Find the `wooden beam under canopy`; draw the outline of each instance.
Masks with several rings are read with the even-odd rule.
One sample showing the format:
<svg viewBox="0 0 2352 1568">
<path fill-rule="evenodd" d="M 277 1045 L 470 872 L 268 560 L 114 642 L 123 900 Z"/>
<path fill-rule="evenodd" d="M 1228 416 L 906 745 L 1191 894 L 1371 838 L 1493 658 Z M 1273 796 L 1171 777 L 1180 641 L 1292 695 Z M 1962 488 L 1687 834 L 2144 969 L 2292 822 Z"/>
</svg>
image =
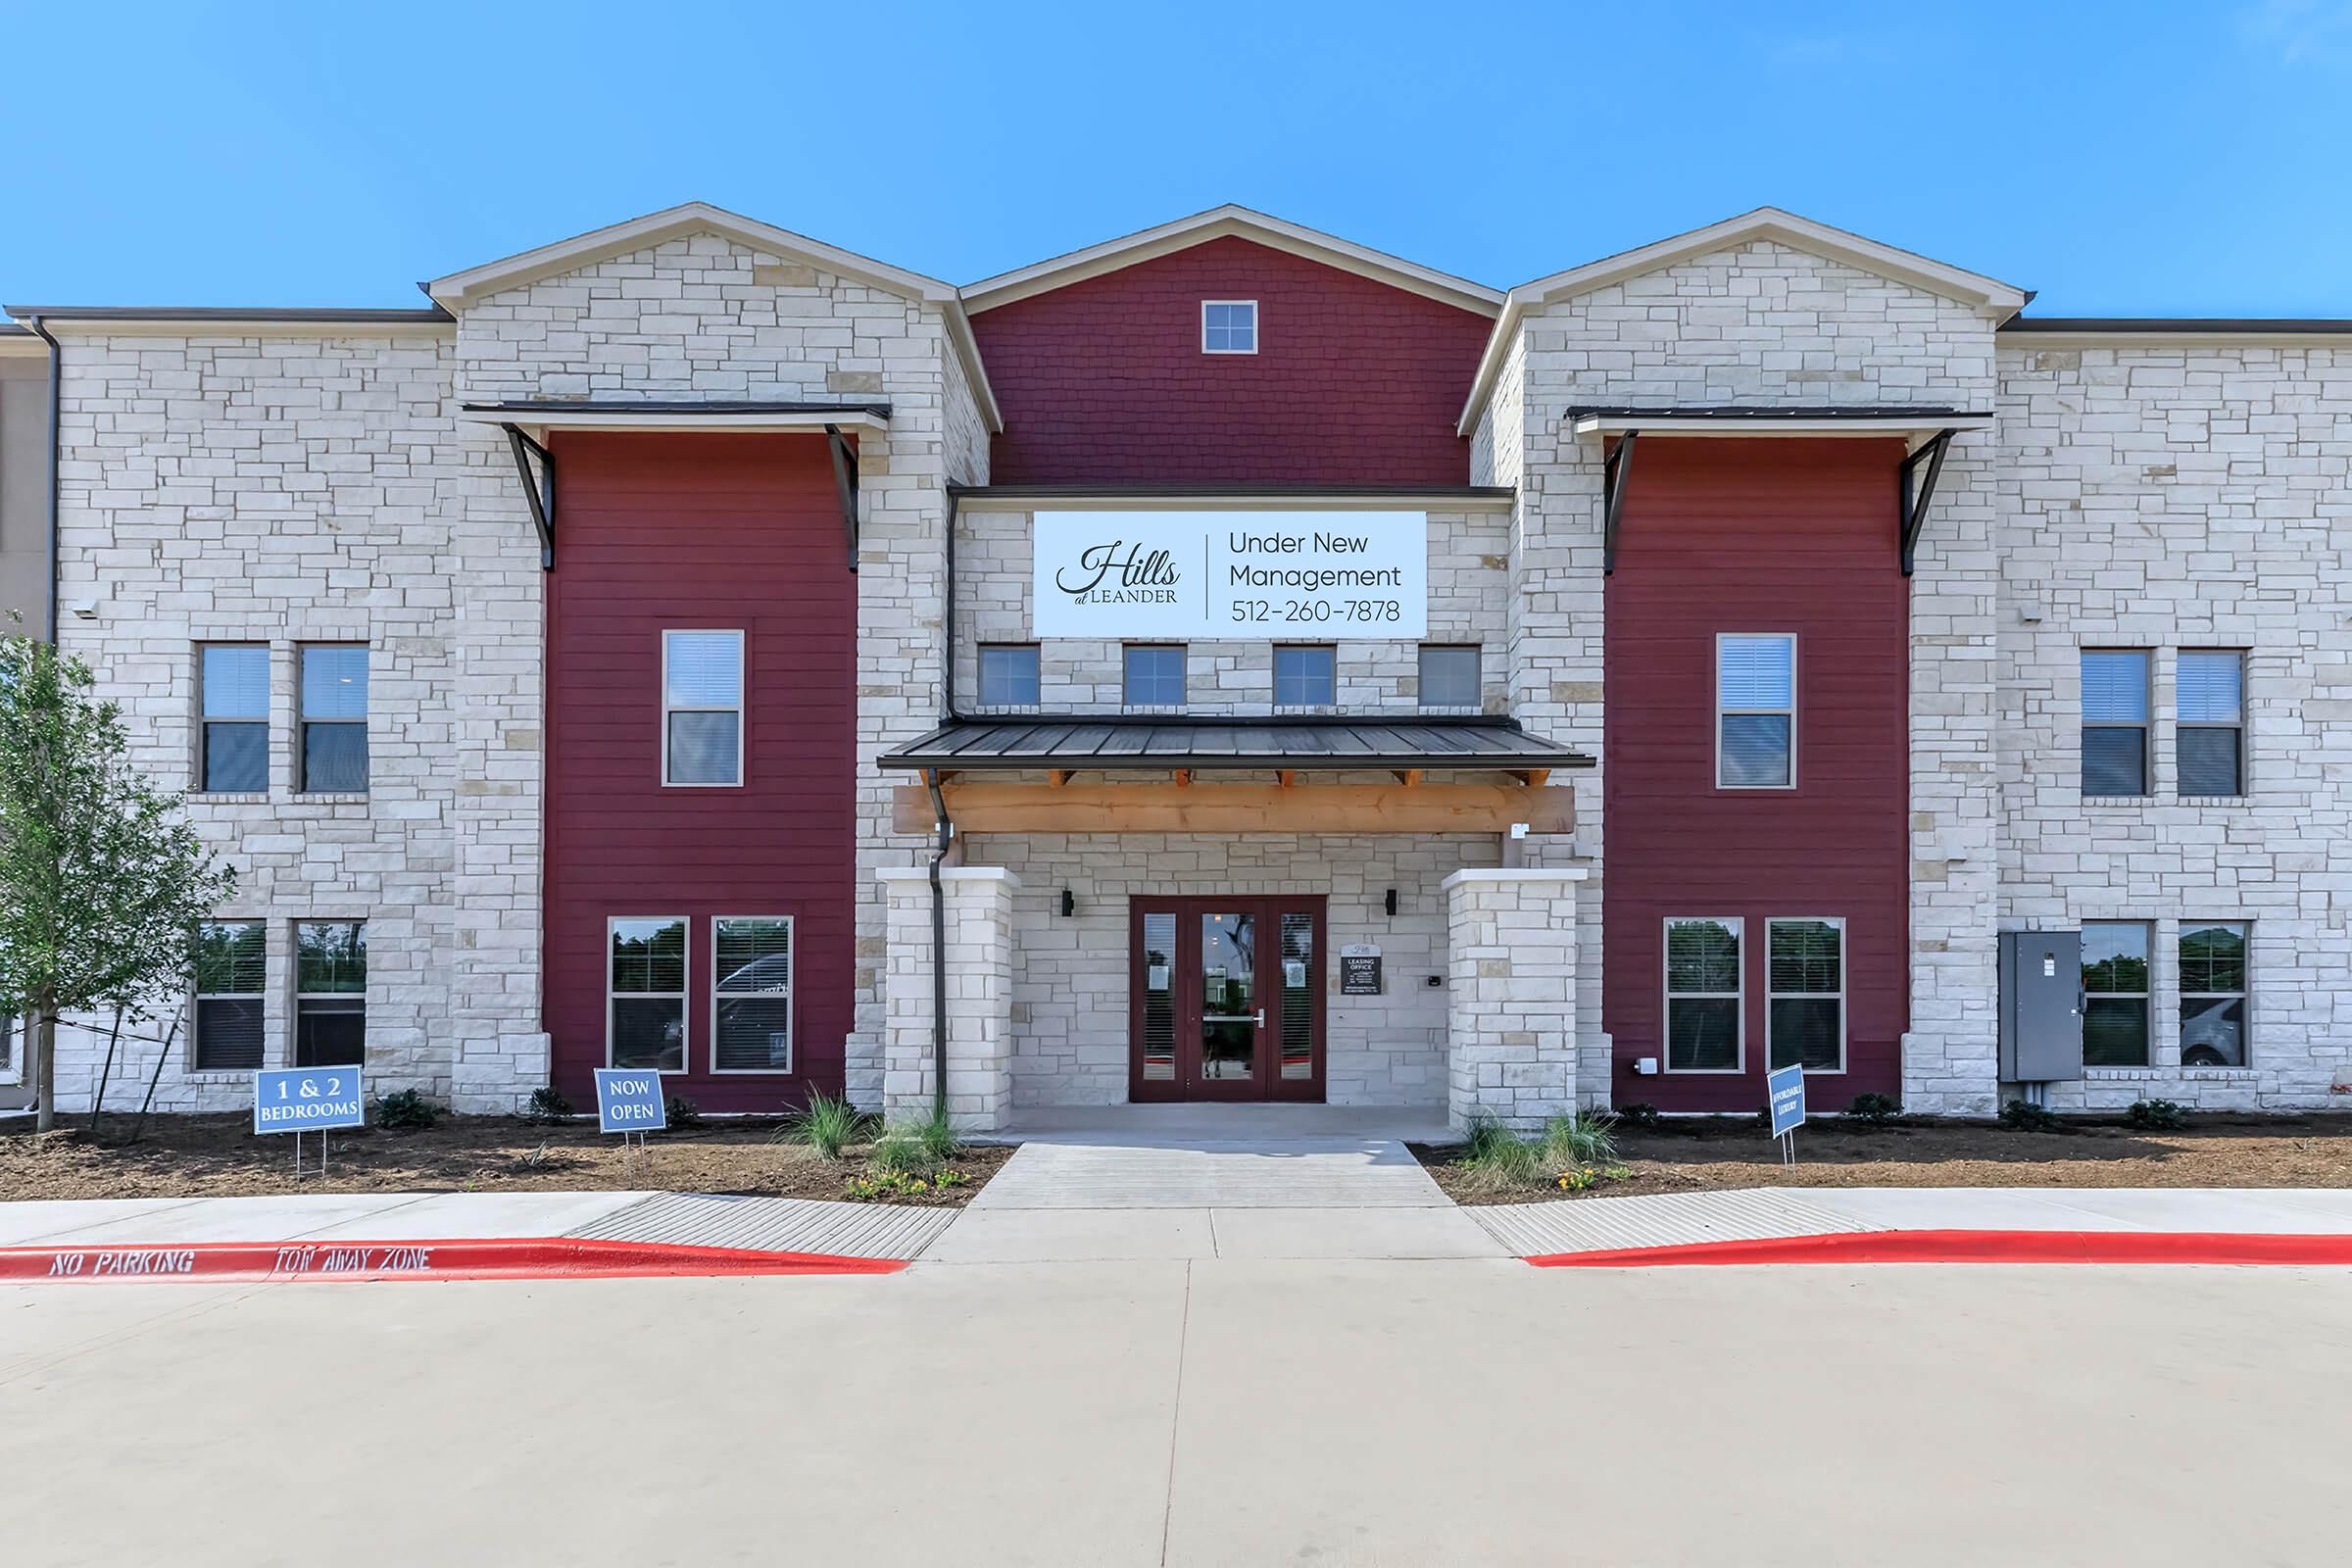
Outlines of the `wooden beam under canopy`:
<svg viewBox="0 0 2352 1568">
<path fill-rule="evenodd" d="M 1060 786 L 976 779 L 966 775 L 942 787 L 948 810 L 960 833 L 1068 834 L 1073 833 L 1326 833 L 1330 834 L 1507 833 L 1514 823 L 1527 823 L 1530 834 L 1556 835 L 1574 832 L 1574 790 L 1506 783 L 1381 784 L 1067 783 Z M 903 785 L 894 791 L 894 826 L 902 833 L 929 832 L 934 821 L 927 790 Z"/>
</svg>

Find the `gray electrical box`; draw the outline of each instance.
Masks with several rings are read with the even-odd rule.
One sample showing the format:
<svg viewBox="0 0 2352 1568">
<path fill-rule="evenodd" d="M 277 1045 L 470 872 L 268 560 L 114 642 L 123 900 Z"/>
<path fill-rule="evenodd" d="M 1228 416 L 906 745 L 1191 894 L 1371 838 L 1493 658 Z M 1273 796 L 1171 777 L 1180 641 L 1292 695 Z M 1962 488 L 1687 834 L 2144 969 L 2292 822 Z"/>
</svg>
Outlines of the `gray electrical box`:
<svg viewBox="0 0 2352 1568">
<path fill-rule="evenodd" d="M 2082 1077 L 2082 941 L 2080 930 L 1999 932 L 1999 1075 L 2002 1081 L 2024 1083 L 2079 1080 Z"/>
</svg>

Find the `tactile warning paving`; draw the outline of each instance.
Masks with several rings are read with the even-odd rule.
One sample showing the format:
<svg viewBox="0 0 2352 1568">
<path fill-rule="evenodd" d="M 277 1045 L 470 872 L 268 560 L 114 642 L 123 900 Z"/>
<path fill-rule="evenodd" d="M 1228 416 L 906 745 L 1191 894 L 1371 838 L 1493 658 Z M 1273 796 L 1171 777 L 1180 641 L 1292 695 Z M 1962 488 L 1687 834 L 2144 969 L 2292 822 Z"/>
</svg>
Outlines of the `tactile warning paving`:
<svg viewBox="0 0 2352 1568">
<path fill-rule="evenodd" d="M 569 1237 L 826 1254 L 836 1256 L 911 1261 L 955 1219 L 954 1209 L 796 1199 L 662 1194 L 566 1232 Z"/>
<path fill-rule="evenodd" d="M 1886 1228 L 1819 1206 L 1780 1190 L 1745 1190 L 1597 1199 L 1472 1207 L 1466 1211 L 1517 1256 L 1542 1256 L 1567 1252 L 1879 1231 Z"/>
</svg>

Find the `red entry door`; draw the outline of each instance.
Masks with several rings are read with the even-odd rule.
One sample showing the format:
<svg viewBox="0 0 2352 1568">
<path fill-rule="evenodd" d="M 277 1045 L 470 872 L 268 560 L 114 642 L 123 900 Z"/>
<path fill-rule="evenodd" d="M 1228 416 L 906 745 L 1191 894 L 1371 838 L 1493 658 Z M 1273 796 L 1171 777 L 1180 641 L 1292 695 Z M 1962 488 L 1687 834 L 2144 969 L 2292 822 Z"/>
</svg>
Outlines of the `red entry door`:
<svg viewBox="0 0 2352 1568">
<path fill-rule="evenodd" d="M 1131 918 L 1131 1100 L 1138 1101 L 1320 1101 L 1324 1098 L 1323 952 L 1324 900 L 1320 897 L 1236 898 L 1210 896 L 1134 901 Z"/>
</svg>

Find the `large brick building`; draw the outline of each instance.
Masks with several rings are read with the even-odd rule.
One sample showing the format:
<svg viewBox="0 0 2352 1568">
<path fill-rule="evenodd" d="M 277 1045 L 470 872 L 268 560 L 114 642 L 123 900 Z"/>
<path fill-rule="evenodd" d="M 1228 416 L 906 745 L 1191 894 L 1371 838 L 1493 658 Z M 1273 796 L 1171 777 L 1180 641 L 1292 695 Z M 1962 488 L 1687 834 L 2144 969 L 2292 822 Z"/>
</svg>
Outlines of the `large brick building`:
<svg viewBox="0 0 2352 1568">
<path fill-rule="evenodd" d="M 1768 209 L 1501 292 L 1241 209 L 1222 209 L 960 288 L 698 204 L 436 279 L 418 310 L 339 312 L 17 307 L 0 338 L 0 543 L 8 592 L 92 665 L 242 880 L 208 929 L 161 1098 L 180 1109 L 242 1106 L 255 1066 L 364 1058 L 373 1085 L 507 1111 L 551 1080 L 577 1102 L 602 1064 L 658 1065 L 708 1110 L 770 1110 L 819 1090 L 899 1108 L 927 1102 L 941 1053 L 958 1117 L 999 1128 L 1039 1107 L 1206 1097 L 1422 1107 L 1527 1121 L 1578 1103 L 1750 1111 L 1768 1064 L 1803 1063 L 1818 1104 L 1883 1092 L 1920 1110 L 1983 1115 L 2013 1093 L 2079 1109 L 2148 1098 L 2268 1109 L 2343 1103 L 2352 1063 L 2352 322 L 2035 319 L 2014 286 Z M 86 1102 L 98 1038 L 65 1033 L 60 1102 Z M 25 438 L 55 371 L 58 460 Z"/>
</svg>

